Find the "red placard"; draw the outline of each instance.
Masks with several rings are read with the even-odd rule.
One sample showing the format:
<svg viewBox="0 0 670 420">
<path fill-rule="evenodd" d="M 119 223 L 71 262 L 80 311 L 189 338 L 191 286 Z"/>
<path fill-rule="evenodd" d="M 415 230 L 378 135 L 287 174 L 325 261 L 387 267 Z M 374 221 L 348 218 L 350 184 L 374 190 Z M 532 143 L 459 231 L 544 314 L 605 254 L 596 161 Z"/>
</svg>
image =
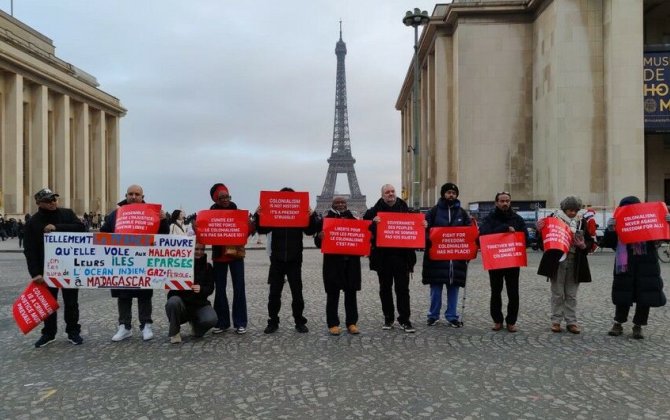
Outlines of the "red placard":
<svg viewBox="0 0 670 420">
<path fill-rule="evenodd" d="M 161 204 L 135 203 L 137 204 L 129 204 L 122 206 L 117 209 L 115 225 L 115 233 L 151 234 L 157 234 L 160 227 L 160 218 Z"/>
<path fill-rule="evenodd" d="M 249 212 L 246 210 L 226 210 L 216 209 L 214 210 L 202 210 L 197 213 L 196 222 L 196 236 L 198 243 L 209 245 L 223 245 L 236 246 L 245 245 L 247 241 L 249 226 Z"/>
<path fill-rule="evenodd" d="M 323 236 L 321 250 L 322 254 L 340 254 L 349 255 L 366 256 L 370 254 L 371 241 L 370 243 L 371 234 L 369 227 L 371 221 L 367 220 L 344 219 L 338 218 L 325 218 L 323 221 Z"/>
<path fill-rule="evenodd" d="M 424 214 L 418 213 L 379 212 L 377 215 L 381 219 L 377 226 L 376 245 L 380 247 L 409 248 L 425 248 L 425 229 L 423 225 L 425 218 Z"/>
<path fill-rule="evenodd" d="M 561 250 L 564 254 L 568 252 L 573 241 L 573 234 L 567 224 L 555 217 L 546 217 L 544 220 L 544 226 L 541 232 L 543 243 L 543 248 L 546 250 Z"/>
<path fill-rule="evenodd" d="M 19 329 L 25 334 L 29 332 L 42 322 L 46 318 L 57 310 L 59 306 L 57 301 L 49 291 L 45 284 L 38 284 L 34 282 L 30 283 L 20 296 L 18 297 L 13 306 L 13 315 Z"/>
<path fill-rule="evenodd" d="M 670 239 L 670 227 L 665 218 L 668 212 L 665 203 L 661 202 L 652 202 L 627 205 L 616 209 L 613 216 L 616 220 L 616 230 L 619 240 L 624 243 L 632 243 L 659 240 L 665 240 Z"/>
<path fill-rule="evenodd" d="M 526 251 L 525 236 L 523 232 L 511 232 L 507 233 L 494 234 L 479 236 L 482 256 L 483 266 L 484 270 L 490 270 L 526 266 L 527 264 L 527 256 Z"/>
<path fill-rule="evenodd" d="M 298 227 L 303 228 L 309 225 L 309 192 L 273 191 L 260 191 L 260 208 L 259 213 L 261 226 L 266 227 Z"/>
<path fill-rule="evenodd" d="M 476 242 L 478 235 L 478 229 L 474 224 L 473 226 L 451 227 L 434 227 L 430 229 L 429 236 L 431 242 L 431 246 L 429 250 L 429 258 L 432 260 L 470 260 L 476 258 L 478 249 Z"/>
</svg>

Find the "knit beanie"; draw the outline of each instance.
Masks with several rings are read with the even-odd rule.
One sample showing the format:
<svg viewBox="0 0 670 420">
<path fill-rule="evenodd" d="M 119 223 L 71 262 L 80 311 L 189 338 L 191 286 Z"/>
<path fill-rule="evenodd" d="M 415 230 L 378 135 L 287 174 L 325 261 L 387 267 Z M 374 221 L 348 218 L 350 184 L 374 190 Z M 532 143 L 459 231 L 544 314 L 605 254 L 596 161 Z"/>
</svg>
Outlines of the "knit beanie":
<svg viewBox="0 0 670 420">
<path fill-rule="evenodd" d="M 448 182 L 443 185 L 442 186 L 440 191 L 441 191 L 440 196 L 444 198 L 444 194 L 448 191 L 451 190 L 456 192 L 456 194 L 457 198 L 459 194 L 459 190 L 456 184 Z"/>
<path fill-rule="evenodd" d="M 561 210 L 565 211 L 568 210 L 574 210 L 579 211 L 582 207 L 582 201 L 578 197 L 572 196 L 568 196 L 561 201 L 560 206 Z"/>
<path fill-rule="evenodd" d="M 213 201 L 216 202 L 220 193 L 229 194 L 229 191 L 227 187 L 222 183 L 217 183 L 212 186 L 210 190 L 210 195 Z"/>
<path fill-rule="evenodd" d="M 632 204 L 636 204 L 640 203 L 640 199 L 635 196 L 629 196 L 625 197 L 620 201 L 619 206 L 623 206 Z"/>
</svg>

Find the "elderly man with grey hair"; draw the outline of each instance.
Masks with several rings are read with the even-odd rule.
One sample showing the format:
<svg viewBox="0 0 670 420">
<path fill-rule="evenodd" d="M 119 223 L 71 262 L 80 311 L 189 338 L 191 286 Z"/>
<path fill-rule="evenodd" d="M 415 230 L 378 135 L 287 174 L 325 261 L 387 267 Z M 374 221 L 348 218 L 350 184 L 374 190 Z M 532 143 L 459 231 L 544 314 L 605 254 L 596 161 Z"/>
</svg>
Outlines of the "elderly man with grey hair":
<svg viewBox="0 0 670 420">
<path fill-rule="evenodd" d="M 561 321 L 565 321 L 567 331 L 574 334 L 579 334 L 581 330 L 577 320 L 576 312 L 577 304 L 577 292 L 580 283 L 591 282 L 591 276 L 587 256 L 595 240 L 589 233 L 586 222 L 581 215 L 582 202 L 578 197 L 569 196 L 560 202 L 560 209 L 550 216 L 558 219 L 568 226 L 573 235 L 572 243 L 566 256 L 561 250 L 545 250 L 538 268 L 538 274 L 546 276 L 551 283 L 551 332 L 561 333 Z M 538 221 L 538 228 L 540 232 L 545 225 L 545 219 Z"/>
</svg>

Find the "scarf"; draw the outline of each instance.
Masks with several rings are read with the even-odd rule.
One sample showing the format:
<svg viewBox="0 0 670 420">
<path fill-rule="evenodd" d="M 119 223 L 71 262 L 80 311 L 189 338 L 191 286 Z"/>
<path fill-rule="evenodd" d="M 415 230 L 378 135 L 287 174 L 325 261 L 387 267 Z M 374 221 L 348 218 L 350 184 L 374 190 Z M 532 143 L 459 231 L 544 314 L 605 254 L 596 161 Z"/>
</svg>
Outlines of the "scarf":
<svg viewBox="0 0 670 420">
<path fill-rule="evenodd" d="M 566 215 L 563 210 L 559 210 L 555 212 L 555 216 L 559 218 L 569 226 L 572 233 L 574 234 L 578 229 L 580 225 L 583 214 L 577 213 L 575 217 L 571 218 Z"/>
<path fill-rule="evenodd" d="M 615 273 L 617 274 L 624 273 L 628 271 L 628 249 L 627 245 L 618 240 L 615 257 Z M 645 242 L 638 242 L 636 243 L 629 244 L 633 252 L 633 255 L 645 255 L 647 252 L 646 245 L 648 244 Z"/>
</svg>

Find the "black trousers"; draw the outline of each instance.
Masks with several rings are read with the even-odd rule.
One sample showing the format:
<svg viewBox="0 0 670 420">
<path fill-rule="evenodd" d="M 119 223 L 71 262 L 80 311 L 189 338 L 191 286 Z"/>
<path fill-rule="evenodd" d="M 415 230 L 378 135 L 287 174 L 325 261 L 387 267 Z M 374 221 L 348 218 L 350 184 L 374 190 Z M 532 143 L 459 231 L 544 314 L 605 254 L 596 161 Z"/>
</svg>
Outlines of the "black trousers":
<svg viewBox="0 0 670 420">
<path fill-rule="evenodd" d="M 357 299 L 357 291 L 353 290 L 344 292 L 345 321 L 347 326 L 356 324 L 358 320 Z M 340 325 L 340 321 L 338 313 L 339 305 L 340 291 L 331 293 L 327 293 L 326 311 L 327 323 L 328 327 L 338 326 Z"/>
<path fill-rule="evenodd" d="M 215 326 L 218 320 L 216 312 L 210 305 L 199 307 L 193 307 L 185 303 L 180 296 L 171 296 L 168 300 L 165 306 L 166 314 L 169 321 L 169 336 L 171 337 L 179 333 L 181 324 L 188 322 L 192 322 L 194 336 L 198 337 L 202 337 L 207 331 Z"/>
<path fill-rule="evenodd" d="M 491 317 L 495 323 L 503 323 L 503 320 L 509 325 L 514 325 L 517 321 L 519 306 L 519 281 L 520 269 L 519 267 L 505 269 L 491 270 L 489 272 L 491 292 L 490 309 Z M 507 316 L 503 318 L 502 307 L 502 295 L 503 285 L 505 285 L 508 299 L 507 312 Z"/>
<path fill-rule="evenodd" d="M 641 326 L 647 325 L 650 307 L 636 304 L 635 309 L 633 320 L 633 324 Z M 624 323 L 627 321 L 629 312 L 631 305 L 616 305 L 615 314 L 614 320 L 619 323 Z"/>
<path fill-rule="evenodd" d="M 279 325 L 279 314 L 281 307 L 281 297 L 284 285 L 284 279 L 287 279 L 291 291 L 292 299 L 292 312 L 294 319 L 296 325 L 303 325 L 307 323 L 307 319 L 303 317 L 304 303 L 302 289 L 301 270 L 302 262 L 298 261 L 282 262 L 284 261 L 271 260 L 268 279 L 269 285 L 268 313 L 269 315 L 268 324 L 275 325 Z"/>
<path fill-rule="evenodd" d="M 62 288 L 62 297 L 64 309 L 64 318 L 66 325 L 66 334 L 71 334 L 80 333 L 82 327 L 78 323 L 79 318 L 78 295 L 78 289 L 72 289 Z M 55 312 L 44 320 L 44 325 L 42 331 L 43 335 L 55 336 L 57 332 L 57 312 Z M 48 288 L 53 297 L 57 299 L 59 288 L 50 287 Z"/>
<path fill-rule="evenodd" d="M 398 314 L 398 322 L 403 324 L 411 320 L 410 319 L 409 273 L 406 262 L 401 258 L 390 259 L 388 263 L 383 265 L 377 272 L 380 286 L 379 294 L 386 323 L 393 323 L 395 316 L 395 311 L 393 299 L 393 289 L 395 289 Z"/>
<path fill-rule="evenodd" d="M 120 297 L 118 299 L 119 325 L 123 324 L 127 329 L 131 329 L 132 317 L 132 298 Z M 143 329 L 145 324 L 152 324 L 153 322 L 151 318 L 152 312 L 152 304 L 151 297 L 138 297 L 138 317 L 140 324 L 140 329 Z"/>
</svg>

